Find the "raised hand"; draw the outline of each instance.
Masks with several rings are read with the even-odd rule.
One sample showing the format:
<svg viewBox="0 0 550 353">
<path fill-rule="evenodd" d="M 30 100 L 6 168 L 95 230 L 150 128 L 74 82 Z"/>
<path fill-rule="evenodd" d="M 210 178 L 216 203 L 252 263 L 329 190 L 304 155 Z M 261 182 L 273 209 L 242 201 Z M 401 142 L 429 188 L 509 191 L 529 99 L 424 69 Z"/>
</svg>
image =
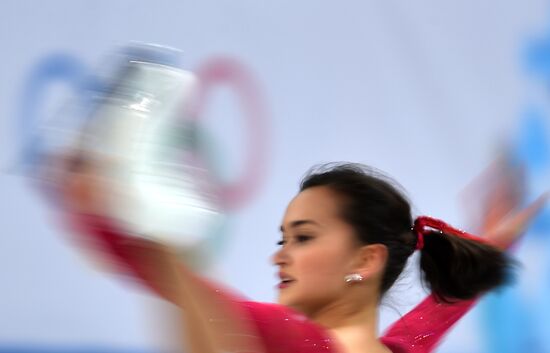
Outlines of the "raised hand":
<svg viewBox="0 0 550 353">
<path fill-rule="evenodd" d="M 500 158 L 482 175 L 473 188 L 477 195 L 481 195 L 482 199 L 481 219 L 478 220 L 479 226 L 478 233 L 483 236 L 496 246 L 504 250 L 514 244 L 525 232 L 531 222 L 544 206 L 550 196 L 549 192 L 544 193 L 535 200 L 526 206 L 522 205 L 525 195 L 525 178 L 522 166 L 513 163 L 507 156 Z"/>
<path fill-rule="evenodd" d="M 487 222 L 484 228 L 484 236 L 494 244 L 502 249 L 507 249 L 517 241 L 526 230 L 534 218 L 543 208 L 550 197 L 550 193 L 546 192 L 538 197 L 538 198 L 527 206 L 518 210 L 514 210 L 506 216 L 501 219 L 496 221 L 493 219 Z"/>
</svg>

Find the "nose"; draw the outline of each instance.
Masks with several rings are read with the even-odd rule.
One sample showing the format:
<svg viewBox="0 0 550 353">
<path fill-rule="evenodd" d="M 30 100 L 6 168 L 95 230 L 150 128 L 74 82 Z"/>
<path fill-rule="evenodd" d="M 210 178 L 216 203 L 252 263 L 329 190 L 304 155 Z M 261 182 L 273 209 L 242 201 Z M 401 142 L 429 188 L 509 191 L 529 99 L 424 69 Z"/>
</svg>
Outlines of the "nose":
<svg viewBox="0 0 550 353">
<path fill-rule="evenodd" d="M 289 258 L 287 250 L 283 247 L 282 247 L 272 255 L 272 261 L 273 265 L 278 266 L 282 266 L 288 264 Z"/>
</svg>

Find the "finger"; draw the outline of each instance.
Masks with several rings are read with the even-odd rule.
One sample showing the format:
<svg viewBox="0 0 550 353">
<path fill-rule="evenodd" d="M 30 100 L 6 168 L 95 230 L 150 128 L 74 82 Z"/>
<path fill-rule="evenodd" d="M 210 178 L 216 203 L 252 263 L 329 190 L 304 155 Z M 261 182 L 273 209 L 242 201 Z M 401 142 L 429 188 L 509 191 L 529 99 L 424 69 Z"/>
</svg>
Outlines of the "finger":
<svg viewBox="0 0 550 353">
<path fill-rule="evenodd" d="M 503 249 L 508 247 L 514 243 L 525 231 L 531 222 L 539 213 L 545 205 L 550 197 L 550 192 L 546 192 L 540 196 L 528 206 L 522 210 L 511 215 L 501 222 L 498 226 L 486 233 L 486 237 L 492 242 Z"/>
<path fill-rule="evenodd" d="M 487 189 L 489 189 L 489 193 L 484 203 L 484 209 L 481 227 L 481 233 L 485 233 L 490 232 L 493 228 L 497 226 L 517 208 L 525 197 L 525 177 L 524 168 L 515 164 L 509 162 L 500 166 L 501 167 L 491 180 L 486 183 Z"/>
</svg>

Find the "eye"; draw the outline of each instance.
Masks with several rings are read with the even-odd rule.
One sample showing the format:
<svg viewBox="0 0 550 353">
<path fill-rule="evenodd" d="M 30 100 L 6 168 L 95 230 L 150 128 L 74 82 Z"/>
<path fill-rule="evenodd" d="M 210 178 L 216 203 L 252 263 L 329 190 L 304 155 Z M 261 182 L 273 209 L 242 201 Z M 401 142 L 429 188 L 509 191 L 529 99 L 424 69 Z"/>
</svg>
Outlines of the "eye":
<svg viewBox="0 0 550 353">
<path fill-rule="evenodd" d="M 306 235 L 297 235 L 290 238 L 292 239 L 292 243 L 304 243 L 309 241 L 314 238 L 312 237 L 314 236 Z M 283 246 L 288 243 L 288 240 L 287 239 L 283 239 L 275 243 L 279 246 Z"/>
<path fill-rule="evenodd" d="M 303 243 L 308 241 L 312 239 L 314 237 L 307 235 L 297 235 L 295 238 L 298 243 Z"/>
</svg>

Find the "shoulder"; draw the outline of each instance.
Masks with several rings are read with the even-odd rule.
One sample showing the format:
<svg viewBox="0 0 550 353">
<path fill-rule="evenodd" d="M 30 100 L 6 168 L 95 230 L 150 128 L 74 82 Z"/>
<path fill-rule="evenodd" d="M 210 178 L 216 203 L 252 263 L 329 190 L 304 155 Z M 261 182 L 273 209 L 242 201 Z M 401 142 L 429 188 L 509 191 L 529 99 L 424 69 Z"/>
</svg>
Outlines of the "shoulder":
<svg viewBox="0 0 550 353">
<path fill-rule="evenodd" d="M 269 353 L 282 352 L 289 353 L 293 352 L 308 353 L 336 353 L 333 343 L 327 331 L 323 328 L 307 318 L 303 315 L 287 307 L 278 304 L 247 301 L 243 301 L 240 306 L 247 312 L 263 341 Z"/>
</svg>

